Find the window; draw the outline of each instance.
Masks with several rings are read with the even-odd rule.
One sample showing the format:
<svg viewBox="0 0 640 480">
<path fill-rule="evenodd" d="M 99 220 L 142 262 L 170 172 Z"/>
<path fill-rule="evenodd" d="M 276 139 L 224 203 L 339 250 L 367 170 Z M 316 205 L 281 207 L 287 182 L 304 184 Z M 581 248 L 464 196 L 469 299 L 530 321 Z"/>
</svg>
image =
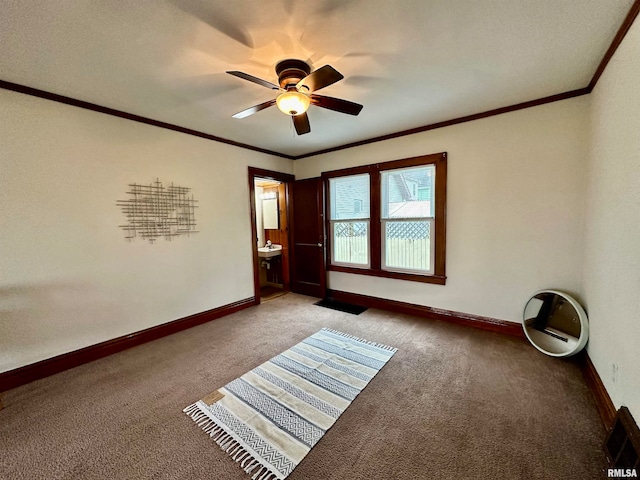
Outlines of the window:
<svg viewBox="0 0 640 480">
<path fill-rule="evenodd" d="M 440 284 L 445 284 L 445 247 L 446 153 L 442 153 L 324 173 L 323 177 L 327 183 L 328 201 L 328 263 L 331 270 Z"/>
<path fill-rule="evenodd" d="M 433 274 L 433 262 L 432 257 L 434 236 L 430 235 L 434 228 L 434 203 L 433 198 L 417 199 L 417 185 L 430 186 L 435 177 L 435 168 L 432 164 L 414 167 L 382 171 L 380 175 L 381 185 L 381 199 L 382 269 L 392 271 L 402 271 L 420 274 Z"/>
<path fill-rule="evenodd" d="M 369 235 L 370 213 L 370 174 L 361 174 L 334 178 L 329 179 L 329 187 L 331 203 L 330 210 L 330 229 L 332 241 L 331 258 L 331 263 L 335 264 L 357 266 L 369 266 Z"/>
</svg>

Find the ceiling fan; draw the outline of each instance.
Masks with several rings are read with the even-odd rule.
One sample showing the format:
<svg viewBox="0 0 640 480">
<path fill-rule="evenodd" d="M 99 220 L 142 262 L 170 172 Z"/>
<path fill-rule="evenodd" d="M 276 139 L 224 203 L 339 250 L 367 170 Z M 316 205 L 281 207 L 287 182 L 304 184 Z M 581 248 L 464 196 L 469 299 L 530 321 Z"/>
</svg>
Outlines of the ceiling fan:
<svg viewBox="0 0 640 480">
<path fill-rule="evenodd" d="M 344 78 L 339 72 L 328 64 L 312 72 L 310 66 L 304 61 L 293 59 L 288 59 L 280 62 L 276 65 L 275 70 L 278 76 L 278 85 L 239 71 L 229 71 L 225 72 L 237 77 L 280 92 L 276 98 L 246 109 L 233 115 L 234 118 L 244 118 L 267 108 L 275 104 L 284 113 L 292 117 L 294 126 L 298 135 L 309 133 L 310 129 L 309 119 L 306 112 L 311 104 L 328 109 L 355 116 L 359 114 L 363 107 L 359 104 L 341 99 L 318 95 L 315 92 Z"/>
</svg>

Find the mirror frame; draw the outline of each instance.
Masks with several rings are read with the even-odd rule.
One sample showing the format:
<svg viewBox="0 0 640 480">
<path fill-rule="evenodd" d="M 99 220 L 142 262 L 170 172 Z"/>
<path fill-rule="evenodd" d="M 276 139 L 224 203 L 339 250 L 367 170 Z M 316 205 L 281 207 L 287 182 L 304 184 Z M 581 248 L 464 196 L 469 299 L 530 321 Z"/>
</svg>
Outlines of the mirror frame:
<svg viewBox="0 0 640 480">
<path fill-rule="evenodd" d="M 568 357 L 576 354 L 582 350 L 586 345 L 589 336 L 588 319 L 586 312 L 578 302 L 571 296 L 563 292 L 556 290 L 540 290 L 532 295 L 526 303 L 523 310 L 523 319 L 522 323 L 524 332 L 527 339 L 536 349 L 545 354 L 554 357 Z M 577 342 L 573 347 L 561 352 L 551 352 L 538 345 L 531 337 L 528 331 L 527 325 L 525 323 L 526 319 L 525 315 L 527 307 L 531 301 L 538 295 L 544 293 L 557 295 L 565 299 L 575 310 L 578 316 L 580 323 L 580 335 Z"/>
</svg>

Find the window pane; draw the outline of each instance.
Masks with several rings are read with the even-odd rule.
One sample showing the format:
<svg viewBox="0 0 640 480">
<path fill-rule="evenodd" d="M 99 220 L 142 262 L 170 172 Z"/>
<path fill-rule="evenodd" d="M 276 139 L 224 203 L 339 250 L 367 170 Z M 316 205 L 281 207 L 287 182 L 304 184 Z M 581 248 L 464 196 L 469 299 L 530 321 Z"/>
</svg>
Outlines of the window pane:
<svg viewBox="0 0 640 480">
<path fill-rule="evenodd" d="M 433 217 L 434 203 L 435 169 L 433 165 L 422 166 L 391 170 L 381 172 L 381 218 L 400 218 Z"/>
<path fill-rule="evenodd" d="M 384 263 L 384 268 L 389 269 L 431 271 L 431 237 L 432 221 L 427 220 L 423 221 L 383 221 Z"/>
<path fill-rule="evenodd" d="M 368 248 L 368 222 L 336 222 L 332 224 L 333 230 L 333 261 L 337 263 L 344 263 L 364 265 L 369 265 Z"/>
<path fill-rule="evenodd" d="M 330 220 L 351 219 L 362 219 L 369 218 L 370 214 L 370 185 L 369 174 L 356 175 L 332 178 L 329 180 L 330 190 Z"/>
</svg>

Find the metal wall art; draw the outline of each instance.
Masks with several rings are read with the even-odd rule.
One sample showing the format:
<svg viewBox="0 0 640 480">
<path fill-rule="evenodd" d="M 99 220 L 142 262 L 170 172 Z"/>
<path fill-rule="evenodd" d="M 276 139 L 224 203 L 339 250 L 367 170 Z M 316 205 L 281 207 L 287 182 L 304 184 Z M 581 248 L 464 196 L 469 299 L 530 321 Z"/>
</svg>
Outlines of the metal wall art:
<svg viewBox="0 0 640 480">
<path fill-rule="evenodd" d="M 125 238 L 129 240 L 139 237 L 152 243 L 161 236 L 170 241 L 177 236 L 197 233 L 195 215 L 196 201 L 188 188 L 171 184 L 165 187 L 158 179 L 149 185 L 137 184 L 129 184 L 130 189 L 127 193 L 130 198 L 126 200 L 118 200 L 117 205 L 121 207 L 128 221 L 126 225 L 119 225 L 126 233 Z"/>
</svg>

